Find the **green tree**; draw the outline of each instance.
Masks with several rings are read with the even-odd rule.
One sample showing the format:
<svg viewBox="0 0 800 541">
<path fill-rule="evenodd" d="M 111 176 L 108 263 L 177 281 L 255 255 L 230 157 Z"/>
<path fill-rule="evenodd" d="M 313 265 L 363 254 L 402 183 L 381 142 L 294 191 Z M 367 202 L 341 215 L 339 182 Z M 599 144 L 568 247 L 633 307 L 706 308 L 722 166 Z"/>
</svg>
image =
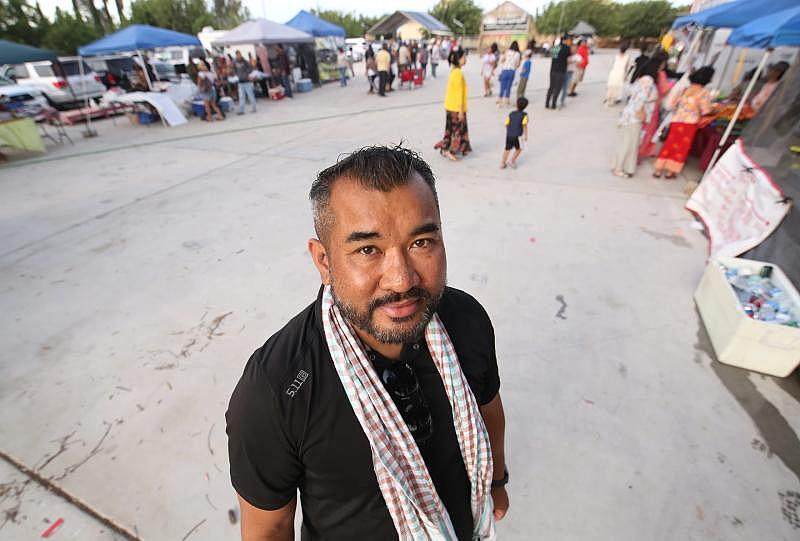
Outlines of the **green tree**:
<svg viewBox="0 0 800 541">
<path fill-rule="evenodd" d="M 618 16 L 618 32 L 620 36 L 626 38 L 657 37 L 670 28 L 678 14 L 678 9 L 674 8 L 667 0 L 641 0 L 634 2 L 623 4 L 619 7 Z"/>
<path fill-rule="evenodd" d="M 241 0 L 214 0 L 213 5 L 214 5 L 215 27 L 223 29 L 230 29 L 235 27 L 249 19 L 250 15 L 249 10 L 243 6 Z"/>
<path fill-rule="evenodd" d="M 43 38 L 46 34 L 50 24 L 38 4 L 32 6 L 25 0 L 0 0 L 0 38 L 15 42 L 40 47 Z"/>
<path fill-rule="evenodd" d="M 336 10 L 320 10 L 312 9 L 311 12 L 320 18 L 344 28 L 346 33 L 347 37 L 363 37 L 369 28 L 384 17 L 371 17 L 353 13 L 349 13 Z"/>
<path fill-rule="evenodd" d="M 560 29 L 561 33 L 571 30 L 581 19 L 593 26 L 599 35 L 606 36 L 612 36 L 617 35 L 617 15 L 620 5 L 610 0 L 563 0 L 555 3 L 552 2 L 546 6 L 535 22 L 537 30 L 544 34 L 556 34 Z"/>
<path fill-rule="evenodd" d="M 482 9 L 472 0 L 440 0 L 428 13 L 446 25 L 454 34 L 463 35 L 474 35 L 480 33 L 480 27 L 482 16 Z M 453 21 L 458 20 L 463 26 L 463 28 Z"/>
<path fill-rule="evenodd" d="M 134 0 L 131 5 L 131 16 L 128 22 L 139 24 L 148 24 L 191 34 L 196 34 L 205 26 L 213 26 L 216 22 L 214 17 L 203 0 Z"/>
<path fill-rule="evenodd" d="M 42 46 L 63 55 L 73 55 L 77 53 L 77 48 L 102 37 L 102 34 L 95 29 L 93 24 L 87 22 L 77 18 L 72 14 L 67 11 L 56 8 L 55 16 L 42 42 Z"/>
</svg>

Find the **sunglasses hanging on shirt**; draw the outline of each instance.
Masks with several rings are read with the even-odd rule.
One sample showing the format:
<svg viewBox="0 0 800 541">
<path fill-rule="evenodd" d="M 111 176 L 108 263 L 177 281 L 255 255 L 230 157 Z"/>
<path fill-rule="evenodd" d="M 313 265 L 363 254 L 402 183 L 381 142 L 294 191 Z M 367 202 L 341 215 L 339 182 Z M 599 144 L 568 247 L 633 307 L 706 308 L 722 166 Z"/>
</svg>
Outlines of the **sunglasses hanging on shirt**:
<svg viewBox="0 0 800 541">
<path fill-rule="evenodd" d="M 406 362 L 397 362 L 379 371 L 381 380 L 388 391 L 415 440 L 419 446 L 423 446 L 433 435 L 433 429 L 431 413 L 423 394 L 417 378 L 412 366 Z"/>
</svg>

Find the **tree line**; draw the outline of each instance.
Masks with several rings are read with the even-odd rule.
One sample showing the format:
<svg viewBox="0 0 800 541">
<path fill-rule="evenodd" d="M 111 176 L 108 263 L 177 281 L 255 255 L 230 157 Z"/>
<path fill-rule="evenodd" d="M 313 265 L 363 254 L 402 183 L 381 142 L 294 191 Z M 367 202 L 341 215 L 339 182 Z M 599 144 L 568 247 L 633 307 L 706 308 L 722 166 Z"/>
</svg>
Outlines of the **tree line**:
<svg viewBox="0 0 800 541">
<path fill-rule="evenodd" d="M 0 0 L 0 38 L 11 41 L 50 49 L 60 54 L 75 54 L 78 47 L 133 23 L 148 24 L 195 35 L 205 26 L 226 29 L 233 28 L 250 17 L 241 0 L 163 0 L 72 0 L 72 10 L 57 8 L 53 19 L 46 17 L 35 0 Z M 536 16 L 535 25 L 539 33 L 548 34 L 569 30 L 581 19 L 594 26 L 599 36 L 619 36 L 625 38 L 657 37 L 667 30 L 678 15 L 688 11 L 688 7 L 674 7 L 668 0 L 641 0 L 623 3 L 612 0 L 561 0 L 549 4 Z M 439 0 L 429 12 L 457 35 L 477 35 L 480 31 L 482 9 L 472 0 Z M 317 16 L 344 28 L 348 37 L 361 37 L 384 16 L 370 16 L 337 10 L 312 10 Z M 115 17 L 109 7 L 110 1 L 114 7 Z"/>
<path fill-rule="evenodd" d="M 658 37 L 670 28 L 675 19 L 681 14 L 689 12 L 689 6 L 676 7 L 666 0 L 642 0 L 623 3 L 610 0 L 563 0 L 549 3 L 536 18 L 536 29 L 543 34 L 553 34 L 570 30 L 581 20 L 587 22 L 595 28 L 599 36 L 630 38 Z"/>
<path fill-rule="evenodd" d="M 127 7 L 124 0 L 113 0 L 116 17 L 112 16 L 108 0 L 72 0 L 72 10 L 57 8 L 52 19 L 45 16 L 38 3 L 32 4 L 27 0 L 0 0 L 0 38 L 10 41 L 49 49 L 64 55 L 76 54 L 77 48 L 131 24 L 148 24 L 195 35 L 205 26 L 213 26 L 217 28 L 231 28 L 249 19 L 249 13 L 240 0 L 215 0 L 209 5 L 203 0 L 133 0 Z"/>
</svg>

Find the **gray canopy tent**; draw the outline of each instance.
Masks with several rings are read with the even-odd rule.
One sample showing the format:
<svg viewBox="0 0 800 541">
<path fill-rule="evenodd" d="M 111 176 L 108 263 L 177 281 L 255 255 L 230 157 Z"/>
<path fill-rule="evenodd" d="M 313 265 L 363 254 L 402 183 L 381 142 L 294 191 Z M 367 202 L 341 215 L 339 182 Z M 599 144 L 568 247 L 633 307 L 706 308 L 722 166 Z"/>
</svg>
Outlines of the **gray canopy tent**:
<svg viewBox="0 0 800 541">
<path fill-rule="evenodd" d="M 212 42 L 212 46 L 229 46 L 251 44 L 263 44 L 314 43 L 314 36 L 286 25 L 260 18 L 248 21 L 231 30 L 220 38 Z"/>
<path fill-rule="evenodd" d="M 275 45 L 279 44 L 296 46 L 298 57 L 306 69 L 307 74 L 315 83 L 319 84 L 319 73 L 315 53 L 315 39 L 312 35 L 289 26 L 265 19 L 260 18 L 245 22 L 225 34 L 219 39 L 212 41 L 211 46 L 218 47 L 244 45 Z"/>
<path fill-rule="evenodd" d="M 574 28 L 569 31 L 569 34 L 577 36 L 592 36 L 596 34 L 596 30 L 593 26 L 589 24 L 584 21 L 579 21 Z"/>
</svg>

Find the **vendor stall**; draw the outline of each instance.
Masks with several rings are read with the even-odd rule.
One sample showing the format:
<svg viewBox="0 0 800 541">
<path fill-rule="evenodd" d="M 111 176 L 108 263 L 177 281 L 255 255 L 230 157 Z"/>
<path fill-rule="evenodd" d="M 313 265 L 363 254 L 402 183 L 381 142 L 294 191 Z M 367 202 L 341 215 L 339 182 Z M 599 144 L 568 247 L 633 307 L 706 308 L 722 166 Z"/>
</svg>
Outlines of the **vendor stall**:
<svg viewBox="0 0 800 541">
<path fill-rule="evenodd" d="M 146 87 L 152 89 L 152 84 L 142 51 L 156 48 L 172 46 L 201 46 L 199 39 L 195 36 L 160 28 L 139 24 L 126 27 L 116 32 L 78 49 L 80 57 L 123 52 L 136 52 L 142 60 L 143 64 L 142 74 L 146 81 Z M 141 99 L 137 102 L 143 107 L 149 107 L 160 116 L 163 123 L 172 126 L 183 124 L 186 120 L 177 108 L 165 103 L 159 92 L 147 92 L 139 94 Z M 164 111 L 169 111 L 169 115 L 164 115 Z"/>
<path fill-rule="evenodd" d="M 793 203 L 800 195 L 800 68 L 796 63 L 787 72 L 757 116 L 752 119 L 736 142 L 709 171 L 686 205 L 704 222 L 709 240 L 709 255 L 733 256 L 742 254 L 746 257 L 768 261 L 780 265 L 795 284 L 800 282 L 800 219 Z M 764 69 L 773 46 L 782 45 L 800 46 L 800 6 L 744 24 L 730 36 L 729 41 L 740 46 L 767 48 L 758 67 Z M 753 85 L 751 81 L 732 117 L 733 122 L 743 109 Z"/>
<path fill-rule="evenodd" d="M 346 33 L 344 28 L 324 20 L 302 9 L 293 18 L 288 21 L 286 25 L 314 36 L 315 48 L 315 57 L 320 83 L 339 79 L 336 62 L 337 58 L 337 49 L 345 46 Z"/>
<path fill-rule="evenodd" d="M 45 148 L 41 137 L 33 119 L 27 118 L 16 118 L 7 120 L 0 120 L 0 147 L 5 146 L 25 151 L 45 152 Z M 5 156 L 0 151 L 0 160 L 5 160 Z"/>
<path fill-rule="evenodd" d="M 233 47 L 237 45 L 264 45 L 270 49 L 269 54 L 270 61 L 274 63 L 275 55 L 274 46 L 280 44 L 285 47 L 292 66 L 300 69 L 302 78 L 308 78 L 319 84 L 319 73 L 317 68 L 314 50 L 314 37 L 310 34 L 276 22 L 261 18 L 248 21 L 235 28 L 211 44 L 218 47 Z"/>
</svg>

